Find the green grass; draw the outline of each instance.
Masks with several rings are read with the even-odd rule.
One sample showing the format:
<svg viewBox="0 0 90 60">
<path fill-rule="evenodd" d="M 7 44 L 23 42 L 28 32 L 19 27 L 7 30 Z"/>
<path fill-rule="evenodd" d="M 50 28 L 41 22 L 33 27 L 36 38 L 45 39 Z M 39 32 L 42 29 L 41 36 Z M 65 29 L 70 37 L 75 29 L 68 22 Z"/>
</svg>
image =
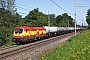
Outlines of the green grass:
<svg viewBox="0 0 90 60">
<path fill-rule="evenodd" d="M 51 49 L 51 51 L 50 52 L 40 57 L 38 60 L 90 60 L 90 30 L 87 30 L 81 33 L 76 36 L 73 37 L 64 43 L 60 46 L 56 47 L 57 48 Z"/>
</svg>

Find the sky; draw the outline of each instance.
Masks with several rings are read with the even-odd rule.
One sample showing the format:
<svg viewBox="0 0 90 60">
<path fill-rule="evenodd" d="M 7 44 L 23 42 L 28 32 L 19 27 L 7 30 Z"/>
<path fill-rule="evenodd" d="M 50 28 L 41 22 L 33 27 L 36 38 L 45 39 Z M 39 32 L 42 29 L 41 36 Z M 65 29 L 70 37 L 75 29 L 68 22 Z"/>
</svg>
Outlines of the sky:
<svg viewBox="0 0 90 60">
<path fill-rule="evenodd" d="M 50 1 L 52 0 L 17 0 L 15 1 L 16 7 L 14 8 L 17 8 L 17 12 L 21 15 L 23 16 L 21 17 L 26 17 L 24 16 L 28 15 L 29 12 L 36 8 L 39 8 L 39 11 L 45 13 L 43 14 L 48 14 L 48 10 L 49 12 L 49 14 L 55 14 L 56 16 L 61 15 L 64 13 L 68 13 L 68 15 L 72 17 L 74 20 L 75 18 L 75 16 L 74 15 L 76 10 L 76 18 L 77 24 L 82 25 L 82 21 L 84 26 L 85 25 L 86 26 L 87 25 L 86 21 L 87 11 L 90 7 L 90 3 L 89 0 L 54 0 Z M 53 1 L 55 2 L 55 3 L 59 5 L 59 7 L 52 2 Z"/>
</svg>

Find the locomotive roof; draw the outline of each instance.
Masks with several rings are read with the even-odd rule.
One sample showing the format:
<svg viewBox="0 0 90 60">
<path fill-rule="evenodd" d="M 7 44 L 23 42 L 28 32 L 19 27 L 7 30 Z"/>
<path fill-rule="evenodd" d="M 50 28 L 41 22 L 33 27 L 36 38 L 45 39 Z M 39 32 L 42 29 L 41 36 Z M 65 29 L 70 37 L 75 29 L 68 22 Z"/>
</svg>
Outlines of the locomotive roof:
<svg viewBox="0 0 90 60">
<path fill-rule="evenodd" d="M 46 29 L 42 26 L 38 26 L 32 27 L 34 26 L 30 27 L 32 26 L 28 27 L 30 26 L 18 26 L 14 29 L 20 28 L 33 30 L 34 29 L 35 30 L 39 29 L 37 30 L 44 30 Z"/>
</svg>

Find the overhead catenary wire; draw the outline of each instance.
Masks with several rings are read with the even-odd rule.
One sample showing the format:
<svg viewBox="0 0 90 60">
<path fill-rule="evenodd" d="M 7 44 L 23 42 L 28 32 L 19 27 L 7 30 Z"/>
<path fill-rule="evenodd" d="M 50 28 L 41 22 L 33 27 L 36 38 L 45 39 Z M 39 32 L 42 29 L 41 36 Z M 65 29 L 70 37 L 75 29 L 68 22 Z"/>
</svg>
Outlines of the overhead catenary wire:
<svg viewBox="0 0 90 60">
<path fill-rule="evenodd" d="M 30 10 L 23 8 L 19 6 L 15 6 L 24 10 L 30 11 Z"/>
<path fill-rule="evenodd" d="M 34 8 L 32 7 L 31 7 L 24 5 L 18 3 L 16 3 L 21 6 L 17 6 L 16 7 L 20 10 L 30 11 L 31 10 L 21 7 L 19 7 L 22 6 L 30 8 Z M 27 15 L 27 13 L 19 12 L 18 13 L 25 15 Z M 45 9 L 44 11 L 46 11 Z M 42 9 L 41 8 L 41 10 L 42 10 Z M 48 11 L 48 10 L 47 9 L 47 11 Z"/>
<path fill-rule="evenodd" d="M 33 8 L 35 7 L 30 7 L 19 3 L 15 3 L 17 4 L 28 8 Z M 47 11 L 51 12 L 52 11 L 46 10 L 39 8 L 41 10 L 46 11 L 49 12 Z M 38 8 L 37 6 L 36 8 Z"/>
<path fill-rule="evenodd" d="M 17 3 L 15 3 L 21 6 L 18 6 L 15 7 L 19 8 L 21 11 L 21 9 L 26 11 L 30 11 L 31 10 L 21 7 L 19 7 L 22 6 L 30 8 L 34 8 L 32 7 L 31 7 L 21 4 Z M 64 9 L 57 4 L 55 2 L 51 0 L 54 4 L 55 4 L 60 8 L 66 12 L 70 14 L 73 14 L 69 12 Z M 48 10 L 47 10 L 47 11 L 51 12 Z M 22 14 L 23 14 L 23 13 L 19 12 Z M 42 10 L 41 8 L 40 10 Z M 46 10 L 45 9 L 45 11 L 46 11 Z M 24 13 L 24 14 L 25 14 L 26 13 Z"/>
<path fill-rule="evenodd" d="M 71 8 L 65 3 L 61 0 L 60 1 L 70 9 L 75 12 L 75 11 L 75 10 Z M 77 16 L 76 13 L 73 15 L 76 16 Z"/>
<path fill-rule="evenodd" d="M 24 5 L 17 3 L 16 4 L 26 7 L 30 8 L 34 8 L 32 7 L 31 7 Z"/>
<path fill-rule="evenodd" d="M 27 15 L 26 14 L 26 13 L 18 12 L 19 13 Z"/>
<path fill-rule="evenodd" d="M 51 0 L 53 3 L 61 9 L 70 14 L 73 14 L 69 12 L 64 9 L 56 3 L 55 2 Z"/>
<path fill-rule="evenodd" d="M 71 8 L 65 3 L 61 0 L 60 1 L 70 9 L 73 11 L 75 11 L 75 10 Z M 80 19 L 79 19 L 77 15 L 76 15 L 79 20 L 82 20 Z M 74 13 L 74 15 L 75 15 L 75 14 Z"/>
<path fill-rule="evenodd" d="M 73 14 L 69 12 L 64 9 L 57 4 L 54 2 L 54 1 L 50 0 L 60 8 L 66 12 L 70 14 Z M 30 8 L 32 8 L 34 7 L 30 7 L 22 4 L 16 3 L 17 4 L 23 6 Z M 30 10 L 23 8 L 19 6 L 15 6 L 18 7 L 24 10 L 30 11 Z M 47 10 L 47 11 L 51 12 L 48 10 Z M 62 2 L 64 3 L 63 0 Z M 42 10 L 42 9 L 41 8 L 41 10 Z M 46 10 L 45 9 L 45 11 L 46 11 Z"/>
<path fill-rule="evenodd" d="M 65 3 L 61 0 L 60 1 L 70 9 L 73 11 L 75 11 L 75 10 L 71 8 Z M 77 18 L 80 20 L 82 19 Z M 79 16 L 77 15 L 76 15 L 77 17 Z M 75 15 L 75 14 L 74 13 L 74 15 Z"/>
<path fill-rule="evenodd" d="M 71 8 L 65 3 L 61 0 L 60 1 L 70 9 L 73 11 L 75 11 L 75 10 Z"/>
<path fill-rule="evenodd" d="M 31 11 L 29 10 L 19 6 L 15 6 L 19 9 L 17 10 L 20 10 Z M 27 15 L 27 13 L 19 12 L 18 13 L 25 15 Z"/>
</svg>

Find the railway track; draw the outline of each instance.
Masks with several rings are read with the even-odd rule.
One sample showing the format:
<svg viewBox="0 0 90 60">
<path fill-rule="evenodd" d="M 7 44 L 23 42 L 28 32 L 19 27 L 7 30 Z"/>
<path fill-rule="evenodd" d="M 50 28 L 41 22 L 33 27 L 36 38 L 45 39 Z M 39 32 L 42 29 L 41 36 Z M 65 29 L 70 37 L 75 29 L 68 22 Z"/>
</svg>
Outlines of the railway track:
<svg viewBox="0 0 90 60">
<path fill-rule="evenodd" d="M 10 46 L 2 47 L 1 46 L 0 51 L 3 50 L 15 47 L 17 47 L 17 45 L 12 45 Z"/>
<path fill-rule="evenodd" d="M 75 33 L 68 33 L 70 34 L 66 34 L 58 36 L 51 38 L 39 41 L 28 44 L 23 45 L 15 46 L 14 45 L 10 47 L 2 48 L 0 50 L 0 60 L 11 60 L 11 59 L 24 53 L 26 53 L 32 51 L 45 45 L 48 43 L 48 44 L 52 42 L 56 42 L 54 41 L 59 40 L 69 36 L 71 36 Z"/>
</svg>

